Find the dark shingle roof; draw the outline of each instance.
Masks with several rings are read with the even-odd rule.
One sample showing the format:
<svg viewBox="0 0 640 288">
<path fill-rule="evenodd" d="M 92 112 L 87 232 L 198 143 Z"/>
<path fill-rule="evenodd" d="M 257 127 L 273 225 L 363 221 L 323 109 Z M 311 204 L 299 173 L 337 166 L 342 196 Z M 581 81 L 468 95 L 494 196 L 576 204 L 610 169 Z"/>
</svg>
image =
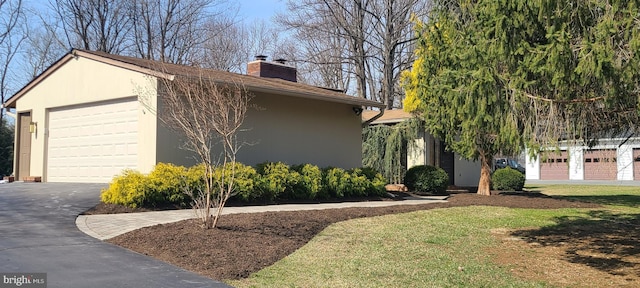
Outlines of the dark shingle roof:
<svg viewBox="0 0 640 288">
<path fill-rule="evenodd" d="M 124 68 L 160 77 L 183 76 L 203 76 L 224 83 L 232 83 L 244 85 L 250 91 L 267 93 L 320 100 L 325 101 L 349 104 L 357 106 L 376 107 L 381 108 L 385 107 L 382 103 L 352 96 L 333 90 L 280 79 L 259 77 L 209 69 L 205 69 L 189 66 L 165 63 L 157 61 L 132 57 L 111 54 L 102 52 L 74 49 L 55 63 L 5 102 L 5 107 L 15 107 L 15 101 L 66 62 L 75 57 L 82 57 Z"/>
</svg>

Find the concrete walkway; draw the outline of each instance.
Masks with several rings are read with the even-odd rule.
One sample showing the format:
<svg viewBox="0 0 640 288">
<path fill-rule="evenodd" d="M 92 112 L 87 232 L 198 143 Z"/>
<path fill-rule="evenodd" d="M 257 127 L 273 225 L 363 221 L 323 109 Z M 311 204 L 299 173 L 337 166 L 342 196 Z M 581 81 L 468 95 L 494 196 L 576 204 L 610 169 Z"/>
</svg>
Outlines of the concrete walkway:
<svg viewBox="0 0 640 288">
<path fill-rule="evenodd" d="M 105 240 L 141 228 L 161 224 L 176 222 L 197 217 L 194 210 L 190 209 L 176 210 L 147 212 L 114 214 L 92 215 L 81 215 L 76 218 L 76 225 L 78 229 L 90 236 L 101 240 Z M 380 201 L 333 203 L 315 204 L 291 204 L 260 206 L 234 207 L 228 207 L 223 209 L 223 214 L 252 213 L 283 211 L 318 210 L 327 209 L 357 207 L 381 207 L 399 205 L 413 205 L 446 202 L 447 196 L 431 196 L 427 197 L 413 197 L 400 201 Z"/>
</svg>

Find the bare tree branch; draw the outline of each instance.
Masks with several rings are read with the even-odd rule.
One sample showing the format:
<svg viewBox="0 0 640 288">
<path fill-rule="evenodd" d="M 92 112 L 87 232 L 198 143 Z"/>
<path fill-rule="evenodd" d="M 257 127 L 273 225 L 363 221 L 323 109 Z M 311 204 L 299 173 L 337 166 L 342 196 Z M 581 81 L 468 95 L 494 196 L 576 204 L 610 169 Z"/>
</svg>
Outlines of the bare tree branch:
<svg viewBox="0 0 640 288">
<path fill-rule="evenodd" d="M 205 212 L 201 214 L 203 223 L 206 228 L 216 227 L 218 220 L 227 201 L 234 193 L 234 181 L 236 156 L 243 143 L 238 140 L 238 134 L 244 121 L 249 105 L 251 95 L 241 83 L 220 83 L 206 75 L 206 70 L 200 69 L 198 74 L 179 76 L 172 80 L 166 79 L 161 80 L 159 95 L 159 106 L 158 117 L 166 126 L 184 136 L 184 148 L 195 153 L 200 161 L 205 167 L 205 191 L 200 191 L 198 199 L 204 199 Z M 231 170 L 231 174 L 221 173 L 213 173 L 216 166 L 223 171 Z M 215 208 L 215 213 L 211 213 L 209 208 Z"/>
</svg>

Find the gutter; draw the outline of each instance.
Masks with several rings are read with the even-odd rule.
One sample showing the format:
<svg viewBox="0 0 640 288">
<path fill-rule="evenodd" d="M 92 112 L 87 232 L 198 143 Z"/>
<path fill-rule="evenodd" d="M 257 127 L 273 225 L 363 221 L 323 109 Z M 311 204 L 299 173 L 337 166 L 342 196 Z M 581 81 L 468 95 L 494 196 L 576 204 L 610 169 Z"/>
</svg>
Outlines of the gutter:
<svg viewBox="0 0 640 288">
<path fill-rule="evenodd" d="M 9 111 L 11 110 L 3 104 L 0 107 L 0 109 L 5 109 L 5 114 L 15 119 L 16 119 L 17 115 Z"/>
<path fill-rule="evenodd" d="M 362 123 L 362 126 L 363 128 L 367 126 L 371 123 L 384 115 L 385 108 L 383 107 L 382 107 L 377 115 L 376 115 L 370 119 Z"/>
</svg>

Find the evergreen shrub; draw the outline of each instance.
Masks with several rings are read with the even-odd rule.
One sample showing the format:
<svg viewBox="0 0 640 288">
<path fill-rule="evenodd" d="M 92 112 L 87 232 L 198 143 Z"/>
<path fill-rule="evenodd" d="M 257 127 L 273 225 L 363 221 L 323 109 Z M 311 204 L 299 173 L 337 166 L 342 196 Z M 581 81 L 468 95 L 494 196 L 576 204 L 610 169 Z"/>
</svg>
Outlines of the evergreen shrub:
<svg viewBox="0 0 640 288">
<path fill-rule="evenodd" d="M 293 190 L 293 197 L 296 199 L 316 199 L 319 193 L 323 188 L 322 181 L 323 183 L 323 174 L 321 169 L 317 166 L 309 164 L 302 165 L 297 165 L 290 168 L 299 174 L 299 179 Z"/>
<path fill-rule="evenodd" d="M 347 181 L 346 185 L 347 189 L 345 191 L 345 196 L 350 197 L 354 197 L 367 196 L 367 193 L 370 188 L 371 182 L 363 172 L 361 168 L 356 168 L 348 171 L 346 175 L 347 177 L 346 181 Z"/>
<path fill-rule="evenodd" d="M 146 193 L 148 190 L 148 180 L 146 176 L 139 172 L 131 169 L 126 169 L 120 174 L 115 176 L 109 185 L 109 187 L 101 191 L 101 201 L 108 204 L 117 204 L 127 206 L 132 208 L 141 207 L 146 203 Z"/>
<path fill-rule="evenodd" d="M 186 172 L 186 182 L 187 186 L 184 188 L 192 191 L 193 195 L 197 195 L 201 192 L 206 190 L 206 186 L 205 177 L 207 176 L 206 171 L 205 165 L 202 163 L 189 167 Z"/>
<path fill-rule="evenodd" d="M 237 162 L 227 164 L 225 169 L 218 167 L 214 169 L 214 186 L 213 193 L 217 193 L 220 184 L 223 184 L 226 188 L 232 175 L 233 175 L 232 195 L 243 201 L 252 201 L 258 198 L 260 196 L 255 191 L 255 181 L 257 177 L 257 172 L 253 167 Z"/>
<path fill-rule="evenodd" d="M 348 181 L 348 176 L 346 171 L 342 168 L 338 168 L 328 167 L 330 168 L 325 168 L 324 173 L 323 181 L 326 192 L 327 197 L 341 198 L 345 197 L 345 190 L 347 189 Z"/>
<path fill-rule="evenodd" d="M 187 179 L 187 169 L 182 166 L 178 166 L 168 163 L 158 163 L 147 177 L 148 177 L 148 190 L 146 194 L 145 204 L 152 206 L 156 206 L 168 204 L 174 204 L 182 206 L 187 206 L 190 202 L 190 198 L 184 191 Z"/>
<path fill-rule="evenodd" d="M 261 198 L 269 200 L 273 200 L 287 195 L 291 196 L 293 194 L 293 190 L 299 180 L 299 173 L 292 171 L 287 164 L 280 162 L 266 162 L 257 165 L 257 171 L 260 175 L 257 182 L 257 187 L 261 194 Z"/>
<path fill-rule="evenodd" d="M 525 177 L 522 173 L 517 170 L 507 167 L 495 171 L 492 176 L 492 181 L 493 189 L 503 191 L 522 191 L 525 183 Z"/>
<path fill-rule="evenodd" d="M 449 177 L 445 171 L 441 168 L 427 165 L 419 165 L 411 168 L 405 173 L 404 183 L 410 191 L 421 192 L 426 192 L 436 194 L 446 194 L 446 190 L 449 182 Z"/>
<path fill-rule="evenodd" d="M 367 195 L 372 196 L 381 196 L 385 195 L 386 191 L 385 187 L 387 183 L 387 179 L 380 173 L 376 169 L 369 167 L 365 167 L 361 169 L 362 173 L 366 176 L 370 183 L 369 187 L 367 190 Z"/>
</svg>

